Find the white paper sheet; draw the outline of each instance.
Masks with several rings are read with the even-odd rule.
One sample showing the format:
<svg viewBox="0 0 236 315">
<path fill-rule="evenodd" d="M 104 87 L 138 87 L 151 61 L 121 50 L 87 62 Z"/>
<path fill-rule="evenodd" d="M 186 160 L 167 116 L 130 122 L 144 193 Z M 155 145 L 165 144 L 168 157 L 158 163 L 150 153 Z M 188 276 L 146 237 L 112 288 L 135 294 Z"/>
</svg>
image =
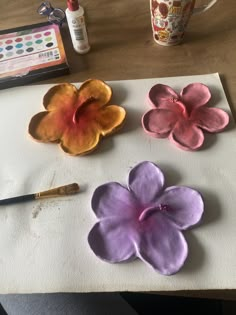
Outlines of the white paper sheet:
<svg viewBox="0 0 236 315">
<path fill-rule="evenodd" d="M 27 133 L 28 123 L 33 115 L 42 110 L 42 97 L 52 85 L 27 86 L 0 91 L 0 198 L 35 192 L 77 181 L 81 186 L 81 193 L 75 196 L 37 201 L 9 206 L 0 206 L 0 293 L 72 292 L 107 291 L 147 291 L 170 290 L 236 289 L 236 141 L 235 126 L 231 115 L 231 123 L 225 132 L 214 135 L 207 135 L 204 148 L 197 152 L 186 152 L 178 149 L 166 139 L 158 140 L 150 137 L 143 132 L 140 121 L 142 114 L 150 108 L 145 99 L 150 88 L 157 83 L 167 84 L 178 91 L 191 82 L 201 82 L 209 86 L 213 94 L 211 104 L 231 113 L 218 74 L 172 78 L 162 78 L 108 82 L 113 89 L 112 103 L 124 106 L 127 111 L 127 120 L 123 129 L 111 137 L 103 139 L 96 151 L 89 155 L 81 157 L 72 157 L 67 155 L 55 144 L 36 143 Z M 165 173 L 167 185 L 187 185 L 202 192 L 205 202 L 205 212 L 201 225 L 184 233 L 189 245 L 189 255 L 185 264 L 178 274 L 171 276 L 162 276 L 140 261 L 120 264 L 108 264 L 98 259 L 90 249 L 87 242 L 87 235 L 97 219 L 90 207 L 90 202 L 93 191 L 99 185 L 112 180 L 125 184 L 130 168 L 143 160 L 149 160 L 158 164 Z"/>
</svg>

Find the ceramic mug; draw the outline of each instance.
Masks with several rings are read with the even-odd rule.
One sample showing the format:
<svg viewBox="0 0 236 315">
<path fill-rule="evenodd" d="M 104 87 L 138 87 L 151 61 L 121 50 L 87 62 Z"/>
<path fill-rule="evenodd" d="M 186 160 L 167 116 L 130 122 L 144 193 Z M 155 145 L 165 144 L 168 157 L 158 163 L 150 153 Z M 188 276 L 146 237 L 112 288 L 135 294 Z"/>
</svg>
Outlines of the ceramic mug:
<svg viewBox="0 0 236 315">
<path fill-rule="evenodd" d="M 195 8 L 195 4 L 196 0 L 150 0 L 151 19 L 154 41 L 161 45 L 169 46 L 178 44 L 182 41 L 186 27 L 191 16 L 191 15 L 204 12 L 214 5 L 218 0 L 211 0 L 207 5 Z"/>
</svg>

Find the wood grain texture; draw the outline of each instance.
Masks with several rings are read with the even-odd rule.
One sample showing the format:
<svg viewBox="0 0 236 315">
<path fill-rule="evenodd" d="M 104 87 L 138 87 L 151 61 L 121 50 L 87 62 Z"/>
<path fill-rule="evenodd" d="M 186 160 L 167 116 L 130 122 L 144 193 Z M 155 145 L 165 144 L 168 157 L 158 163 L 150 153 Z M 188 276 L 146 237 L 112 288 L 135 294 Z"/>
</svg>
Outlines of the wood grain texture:
<svg viewBox="0 0 236 315">
<path fill-rule="evenodd" d="M 94 1 L 84 0 L 80 2 L 86 10 L 87 25 L 91 47 L 91 51 L 87 54 L 82 56 L 77 54 L 73 49 L 67 25 L 63 25 L 62 32 L 68 61 L 72 74 L 45 81 L 42 83 L 76 82 L 85 80 L 89 78 L 98 78 L 104 80 L 116 80 L 193 75 L 219 72 L 231 109 L 236 119 L 236 11 L 236 4 L 235 0 L 220 1 L 208 11 L 200 15 L 192 17 L 188 26 L 184 41 L 181 45 L 170 47 L 160 46 L 153 42 L 149 10 L 149 0 L 121 1 L 98 0 Z M 0 30 L 4 29 L 43 22 L 47 19 L 38 15 L 36 11 L 41 1 L 17 0 L 0 0 Z M 196 292 L 196 296 L 236 299 L 236 291 Z M 66 1 L 56 0 L 52 2 L 54 7 L 66 8 Z M 191 292 L 183 292 L 183 295 L 191 296 Z M 197 1 L 198 5 L 208 1 Z"/>
<path fill-rule="evenodd" d="M 62 31 L 68 60 L 71 70 L 71 74 L 63 77 L 59 77 L 47 82 L 71 82 L 82 81 L 92 77 L 108 80 L 139 79 L 143 78 L 190 75 L 219 72 L 231 108 L 235 117 L 236 111 L 236 56 L 236 18 L 236 7 L 235 0 L 220 1 L 207 12 L 192 17 L 187 29 L 184 42 L 180 45 L 169 47 L 159 46 L 153 41 L 151 27 L 148 0 L 126 1 L 112 1 L 104 0 L 92 1 L 84 0 L 82 4 L 86 10 L 87 26 L 92 49 L 89 53 L 83 56 L 77 54 L 73 49 L 66 23 Z M 45 21 L 44 17 L 38 15 L 36 11 L 41 2 L 24 0 L 16 1 L 1 0 L 0 9 L 0 29 L 3 29 Z M 54 7 L 66 8 L 66 1 L 56 0 L 52 2 Z M 207 2 L 198 0 L 197 6 Z"/>
</svg>

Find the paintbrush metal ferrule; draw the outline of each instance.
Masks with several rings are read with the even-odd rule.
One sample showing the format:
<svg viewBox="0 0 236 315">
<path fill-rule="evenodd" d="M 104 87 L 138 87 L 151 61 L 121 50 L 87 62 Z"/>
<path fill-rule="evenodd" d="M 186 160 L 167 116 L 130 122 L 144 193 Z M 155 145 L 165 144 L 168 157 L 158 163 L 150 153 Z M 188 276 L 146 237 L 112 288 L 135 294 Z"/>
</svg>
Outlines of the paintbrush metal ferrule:
<svg viewBox="0 0 236 315">
<path fill-rule="evenodd" d="M 74 184 L 70 184 L 62 186 L 45 191 L 37 193 L 24 195 L 15 197 L 8 198 L 0 200 L 0 205 L 8 205 L 16 203 L 24 202 L 29 201 L 46 198 L 65 196 L 74 194 L 78 193 L 80 188 L 78 184 L 76 183 L 72 183 Z"/>
</svg>

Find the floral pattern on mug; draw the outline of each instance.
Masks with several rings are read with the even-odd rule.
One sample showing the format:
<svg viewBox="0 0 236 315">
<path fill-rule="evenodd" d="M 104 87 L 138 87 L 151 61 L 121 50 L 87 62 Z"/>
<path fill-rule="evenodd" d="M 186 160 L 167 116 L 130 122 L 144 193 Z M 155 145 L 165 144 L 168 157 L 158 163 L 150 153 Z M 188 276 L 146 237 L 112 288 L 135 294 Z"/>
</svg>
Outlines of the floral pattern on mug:
<svg viewBox="0 0 236 315">
<path fill-rule="evenodd" d="M 153 32 L 154 40 L 163 45 L 174 45 L 179 43 L 182 39 L 184 35 L 184 32 L 194 8 L 195 0 L 161 0 L 163 1 L 155 0 L 150 0 L 151 17 L 152 23 Z"/>
</svg>

